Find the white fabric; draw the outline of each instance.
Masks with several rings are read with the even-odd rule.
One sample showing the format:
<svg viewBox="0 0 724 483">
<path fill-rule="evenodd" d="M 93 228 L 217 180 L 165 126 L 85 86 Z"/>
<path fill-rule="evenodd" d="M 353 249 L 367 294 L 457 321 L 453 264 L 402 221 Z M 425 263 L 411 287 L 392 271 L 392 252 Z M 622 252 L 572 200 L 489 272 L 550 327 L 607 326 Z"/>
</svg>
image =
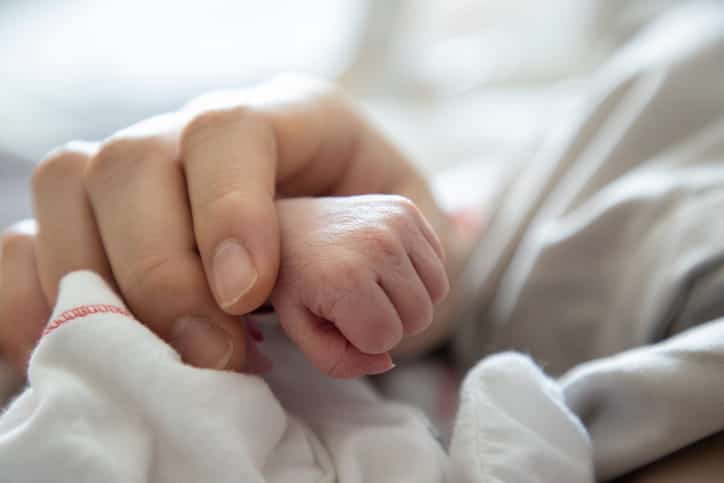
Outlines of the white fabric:
<svg viewBox="0 0 724 483">
<path fill-rule="evenodd" d="M 579 422 L 563 404 L 561 390 L 526 358 L 515 354 L 502 355 L 481 364 L 465 381 L 458 425 L 452 444 L 452 458 L 446 456 L 417 410 L 379 399 L 364 382 L 332 380 L 315 371 L 279 333 L 270 333 L 265 346 L 277 365 L 266 381 L 257 376 L 197 369 L 183 364 L 176 353 L 141 324 L 121 312 L 123 304 L 94 273 L 76 272 L 63 279 L 58 303 L 48 327 L 56 327 L 41 339 L 29 366 L 29 388 L 12 403 L 0 419 L 0 479 L 4 482 L 176 482 L 339 482 L 344 483 L 383 482 L 580 482 L 591 481 L 592 465 L 588 439 Z"/>
<path fill-rule="evenodd" d="M 545 376 L 529 358 L 509 352 L 489 357 L 468 373 L 463 384 L 460 407 L 450 448 L 453 482 L 458 483 L 489 482 L 571 482 L 584 483 L 594 481 L 590 440 L 585 429 L 566 407 L 560 390 L 556 383 Z"/>
<path fill-rule="evenodd" d="M 688 331 L 655 346 L 631 350 L 622 354 L 579 366 L 562 379 L 566 403 L 582 418 L 596 446 L 595 457 L 598 477 L 606 479 L 623 474 L 648 462 L 656 460 L 695 441 L 724 429 L 724 387 L 721 383 L 724 362 L 724 319 Z"/>
<path fill-rule="evenodd" d="M 605 480 L 624 474 L 724 429 L 723 396 L 718 383 L 724 364 L 724 226 L 718 217 L 724 210 L 724 4 L 720 2 L 694 2 L 670 11 L 620 51 L 593 79 L 587 108 L 579 112 L 574 123 L 557 127 L 539 157 L 532 161 L 506 191 L 470 266 L 471 311 L 458 332 L 458 349 L 469 364 L 494 351 L 523 350 L 556 376 L 574 370 L 563 382 L 566 401 L 584 422 L 592 438 L 597 478 Z"/>
</svg>

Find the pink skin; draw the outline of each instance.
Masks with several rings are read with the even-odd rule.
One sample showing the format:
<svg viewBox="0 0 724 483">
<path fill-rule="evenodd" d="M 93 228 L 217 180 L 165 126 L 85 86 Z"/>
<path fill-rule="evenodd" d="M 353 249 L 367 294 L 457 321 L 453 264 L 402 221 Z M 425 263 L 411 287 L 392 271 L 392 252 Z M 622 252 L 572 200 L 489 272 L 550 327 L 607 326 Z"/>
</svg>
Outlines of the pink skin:
<svg viewBox="0 0 724 483">
<path fill-rule="evenodd" d="M 277 201 L 282 245 L 279 278 L 270 298 L 286 332 L 318 369 L 335 377 L 347 378 L 387 371 L 394 366 L 388 353 L 406 336 L 421 333 L 433 322 L 433 306 L 445 297 L 449 289 L 441 244 L 419 210 L 406 198 L 390 195 L 369 195 L 365 196 L 330 198 L 305 198 Z"/>
</svg>

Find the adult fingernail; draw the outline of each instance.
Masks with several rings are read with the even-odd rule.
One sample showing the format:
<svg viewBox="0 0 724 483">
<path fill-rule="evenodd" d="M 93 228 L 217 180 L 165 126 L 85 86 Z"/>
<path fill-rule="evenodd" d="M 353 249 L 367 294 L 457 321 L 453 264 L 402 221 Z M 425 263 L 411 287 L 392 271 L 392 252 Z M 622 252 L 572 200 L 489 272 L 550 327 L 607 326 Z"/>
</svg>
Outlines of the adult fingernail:
<svg viewBox="0 0 724 483">
<path fill-rule="evenodd" d="M 234 345 L 228 333 L 222 328 L 206 319 L 198 317 L 185 317 L 176 321 L 173 327 L 171 337 L 171 344 L 179 353 L 184 361 L 198 367 L 221 369 L 226 368 L 234 352 Z"/>
<path fill-rule="evenodd" d="M 213 266 L 215 281 L 215 286 L 219 303 L 224 309 L 234 304 L 247 292 L 251 289 L 258 278 L 258 274 L 247 251 L 237 240 L 226 240 L 217 247 L 214 257 Z"/>
</svg>

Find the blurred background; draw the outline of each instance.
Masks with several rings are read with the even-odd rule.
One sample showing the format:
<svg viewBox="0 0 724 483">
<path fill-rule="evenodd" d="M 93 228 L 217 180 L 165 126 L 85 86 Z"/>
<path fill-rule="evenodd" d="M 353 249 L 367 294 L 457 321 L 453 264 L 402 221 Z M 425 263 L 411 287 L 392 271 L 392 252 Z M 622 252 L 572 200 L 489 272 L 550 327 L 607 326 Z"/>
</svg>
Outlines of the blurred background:
<svg viewBox="0 0 724 483">
<path fill-rule="evenodd" d="M 480 183 L 494 184 L 497 178 L 490 173 L 530 157 L 547 128 L 557 123 L 581 99 L 588 76 L 619 46 L 672 5 L 686 2 L 670 0 L 411 0 L 249 0 L 196 2 L 171 0 L 113 2 L 108 0 L 0 0 L 0 227 L 30 214 L 26 182 L 33 164 L 55 146 L 72 139 L 97 140 L 144 117 L 175 108 L 193 96 L 212 89 L 251 85 L 282 71 L 303 71 L 336 80 L 356 96 L 374 119 L 428 172 L 435 175 L 454 167 L 469 166 L 471 171 L 456 169 L 453 182 L 477 185 L 475 190 L 458 189 L 458 197 L 481 192 Z"/>
</svg>

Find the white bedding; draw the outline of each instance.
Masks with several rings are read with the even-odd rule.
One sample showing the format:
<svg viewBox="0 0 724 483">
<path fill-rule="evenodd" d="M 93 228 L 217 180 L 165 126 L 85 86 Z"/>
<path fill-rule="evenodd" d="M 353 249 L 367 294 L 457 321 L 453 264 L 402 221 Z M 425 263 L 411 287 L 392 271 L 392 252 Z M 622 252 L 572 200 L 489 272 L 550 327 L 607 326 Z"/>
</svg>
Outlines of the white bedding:
<svg viewBox="0 0 724 483">
<path fill-rule="evenodd" d="M 77 272 L 66 277 L 47 332 L 31 358 L 28 387 L 0 417 L 0 481 L 13 483 L 70 481 L 77 482 L 290 482 L 392 483 L 411 482 L 592 482 L 591 448 L 586 431 L 562 402 L 562 391 L 527 358 L 514 354 L 499 355 L 483 362 L 465 378 L 457 424 L 449 455 L 437 442 L 420 412 L 412 408 L 381 399 L 362 381 L 330 380 L 313 369 L 279 333 L 270 333 L 266 348 L 277 364 L 268 378 L 196 369 L 182 364 L 174 351 L 128 314 L 121 302 L 94 273 Z"/>
</svg>

